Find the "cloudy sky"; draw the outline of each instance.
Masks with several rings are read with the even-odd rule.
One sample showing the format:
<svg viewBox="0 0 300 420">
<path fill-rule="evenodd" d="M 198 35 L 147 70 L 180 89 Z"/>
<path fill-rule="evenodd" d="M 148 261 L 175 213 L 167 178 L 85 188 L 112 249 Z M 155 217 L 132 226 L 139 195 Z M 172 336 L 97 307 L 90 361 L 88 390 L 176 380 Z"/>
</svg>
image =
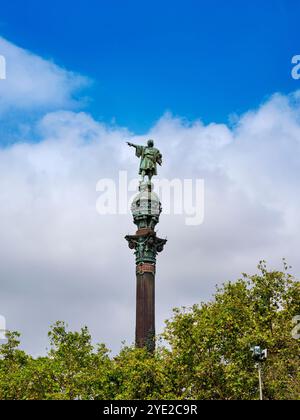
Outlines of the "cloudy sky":
<svg viewBox="0 0 300 420">
<path fill-rule="evenodd" d="M 135 279 L 134 258 L 124 239 L 125 234 L 135 232 L 130 214 L 98 215 L 96 205 L 100 193 L 96 191 L 97 181 L 106 178 L 118 181 L 119 171 L 128 171 L 128 180 L 135 178 L 138 162 L 125 143 L 126 138 L 142 144 L 149 137 L 154 138 L 165 158 L 159 176 L 166 179 L 205 179 L 204 212 L 204 223 L 198 226 L 188 226 L 184 215 L 162 215 L 159 227 L 160 236 L 168 238 L 167 248 L 159 257 L 157 279 L 157 329 L 161 330 L 173 307 L 192 304 L 211 298 L 216 284 L 238 278 L 241 272 L 254 272 L 258 261 L 264 257 L 272 267 L 281 268 L 281 258 L 286 257 L 296 276 L 299 272 L 300 223 L 298 214 L 300 202 L 299 174 L 300 168 L 300 82 L 291 78 L 292 56 L 298 53 L 293 35 L 293 3 L 276 1 L 272 20 L 262 27 L 268 7 L 250 24 L 247 12 L 232 30 L 240 30 L 241 37 L 227 32 L 218 54 L 212 47 L 214 40 L 200 38 L 192 11 L 184 10 L 181 32 L 187 40 L 199 41 L 197 52 L 182 41 L 178 46 L 166 50 L 170 37 L 167 30 L 175 28 L 174 17 L 179 10 L 178 5 L 170 12 L 170 22 L 163 28 L 162 21 L 168 9 L 161 10 L 156 22 L 149 28 L 149 15 L 154 16 L 154 10 L 139 11 L 126 22 L 118 15 L 110 28 L 95 28 L 89 43 L 80 42 L 70 51 L 71 33 L 77 40 L 80 10 L 76 7 L 62 34 L 64 8 L 57 18 L 57 37 L 49 40 L 55 24 L 49 19 L 49 32 L 37 20 L 40 9 L 35 10 L 35 25 L 18 25 L 18 19 L 6 4 L 1 19 L 0 55 L 6 57 L 7 79 L 0 81 L 0 313 L 7 319 L 7 328 L 22 332 L 23 347 L 35 355 L 44 353 L 49 325 L 57 320 L 65 320 L 72 328 L 89 327 L 95 340 L 105 342 L 115 353 L 124 339 L 130 344 L 134 339 L 135 307 Z M 266 68 L 259 60 L 271 44 L 271 30 L 274 25 L 281 30 L 272 35 L 279 42 Z M 244 72 L 235 69 L 235 78 L 224 54 L 224 48 L 247 65 Z M 261 42 L 255 37 L 251 42 L 241 21 L 243 17 L 248 29 L 260 29 Z M 207 13 L 211 23 L 222 22 L 220 11 L 214 16 L 207 6 L 196 13 Z M 113 11 L 103 1 L 103 9 L 96 8 L 99 17 L 112 17 Z M 129 76 L 129 70 L 141 57 L 140 76 Z M 19 10 L 30 24 L 34 2 L 26 10 Z M 219 60 L 219 72 L 224 67 L 224 74 L 211 70 Z M 116 34 L 103 38 L 104 29 L 111 34 L 113 27 Z M 246 42 L 247 54 L 240 47 L 241 39 Z M 143 27 L 143 33 L 144 45 L 137 36 Z M 293 52 L 287 46 L 289 38 L 294 46 Z M 50 16 L 54 16 L 53 5 L 49 6 Z"/>
</svg>

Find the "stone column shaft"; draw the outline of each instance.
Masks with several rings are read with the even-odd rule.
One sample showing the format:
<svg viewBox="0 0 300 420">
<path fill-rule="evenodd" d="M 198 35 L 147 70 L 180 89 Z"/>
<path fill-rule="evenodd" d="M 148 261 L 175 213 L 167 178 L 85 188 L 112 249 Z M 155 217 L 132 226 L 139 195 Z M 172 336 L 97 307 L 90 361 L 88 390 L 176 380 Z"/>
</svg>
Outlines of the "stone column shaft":
<svg viewBox="0 0 300 420">
<path fill-rule="evenodd" d="M 155 275 L 149 272 L 141 273 L 137 272 L 137 283 L 136 306 L 136 346 L 140 348 L 146 347 L 151 351 L 155 346 Z"/>
</svg>

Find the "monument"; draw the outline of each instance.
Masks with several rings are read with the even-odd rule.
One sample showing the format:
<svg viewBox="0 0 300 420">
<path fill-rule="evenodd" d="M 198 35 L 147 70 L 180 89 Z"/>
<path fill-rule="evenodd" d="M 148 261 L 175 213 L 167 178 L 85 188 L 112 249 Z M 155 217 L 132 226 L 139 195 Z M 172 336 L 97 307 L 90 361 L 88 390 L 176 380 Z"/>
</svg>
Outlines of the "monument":
<svg viewBox="0 0 300 420">
<path fill-rule="evenodd" d="M 135 235 L 129 235 L 125 238 L 128 242 L 129 248 L 135 251 L 136 263 L 136 280 L 137 284 L 136 295 L 136 346 L 139 348 L 146 348 L 150 351 L 154 351 L 155 347 L 155 292 L 156 258 L 158 253 L 162 252 L 167 240 L 158 238 L 155 229 L 158 223 L 162 208 L 158 195 L 154 191 L 154 187 L 152 182 L 152 177 L 157 174 L 157 164 L 162 166 L 162 156 L 159 150 L 154 147 L 154 140 L 149 140 L 146 146 L 135 145 L 132 143 L 126 143 L 131 147 L 136 148 L 136 156 L 141 159 L 140 164 L 139 172 L 141 179 L 139 186 L 139 192 L 134 198 L 131 208 L 134 222 L 137 227 L 137 231 Z M 148 176 L 148 180 L 144 179 Z"/>
</svg>

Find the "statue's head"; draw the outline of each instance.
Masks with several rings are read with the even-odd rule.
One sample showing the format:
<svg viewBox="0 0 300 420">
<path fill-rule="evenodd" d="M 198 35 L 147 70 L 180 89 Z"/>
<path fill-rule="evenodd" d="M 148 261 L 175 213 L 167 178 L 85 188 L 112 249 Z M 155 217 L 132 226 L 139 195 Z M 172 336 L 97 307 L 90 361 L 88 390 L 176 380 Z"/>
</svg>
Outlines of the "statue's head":
<svg viewBox="0 0 300 420">
<path fill-rule="evenodd" d="M 149 147 L 151 148 L 154 147 L 154 141 L 152 140 L 148 140 L 148 144 L 147 142 L 148 146 Z"/>
</svg>

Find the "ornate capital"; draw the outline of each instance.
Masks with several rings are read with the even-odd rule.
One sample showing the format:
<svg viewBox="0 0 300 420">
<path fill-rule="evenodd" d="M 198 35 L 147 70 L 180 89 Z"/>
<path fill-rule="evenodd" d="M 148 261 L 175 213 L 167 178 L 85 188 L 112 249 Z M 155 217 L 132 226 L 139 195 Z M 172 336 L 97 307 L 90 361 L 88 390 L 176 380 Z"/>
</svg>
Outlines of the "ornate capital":
<svg viewBox="0 0 300 420">
<path fill-rule="evenodd" d="M 135 250 L 136 262 L 137 265 L 149 263 L 156 265 L 156 257 L 159 252 L 162 252 L 167 241 L 166 239 L 162 239 L 157 237 L 155 231 L 150 231 L 143 235 L 137 233 L 137 235 L 129 235 L 124 238 L 128 241 L 129 248 Z"/>
</svg>

